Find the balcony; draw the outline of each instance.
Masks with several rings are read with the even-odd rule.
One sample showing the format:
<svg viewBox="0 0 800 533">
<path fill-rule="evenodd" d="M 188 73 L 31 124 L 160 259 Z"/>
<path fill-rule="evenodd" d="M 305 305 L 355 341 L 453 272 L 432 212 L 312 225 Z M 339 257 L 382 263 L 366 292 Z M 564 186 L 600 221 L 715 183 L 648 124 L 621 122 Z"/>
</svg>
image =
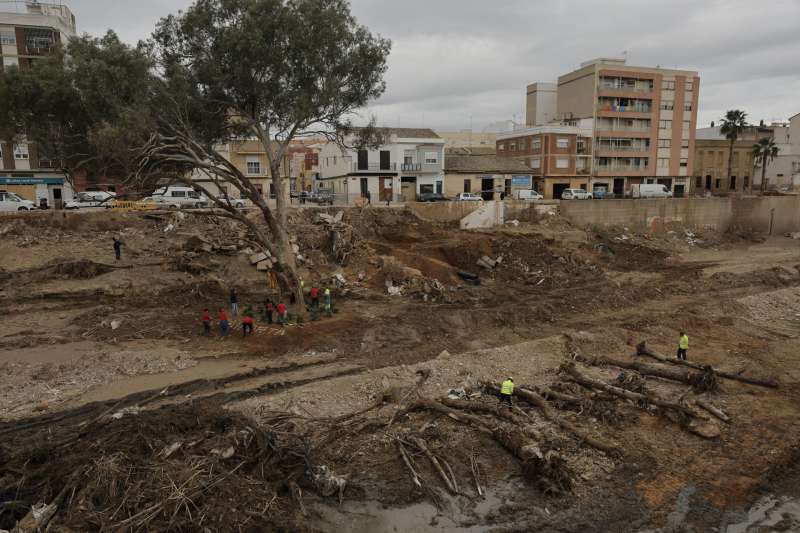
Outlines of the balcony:
<svg viewBox="0 0 800 533">
<path fill-rule="evenodd" d="M 598 111 L 629 113 L 651 113 L 653 106 L 640 104 L 630 105 L 607 103 L 601 102 L 598 106 Z"/>
<path fill-rule="evenodd" d="M 418 172 L 422 171 L 422 164 L 420 163 L 402 163 L 401 166 L 401 171 L 404 172 Z"/>
<path fill-rule="evenodd" d="M 396 172 L 397 168 L 396 163 L 381 164 L 379 163 L 370 163 L 366 164 L 352 163 L 352 171 L 357 173 L 358 172 L 382 172 L 380 171 Z"/>
</svg>

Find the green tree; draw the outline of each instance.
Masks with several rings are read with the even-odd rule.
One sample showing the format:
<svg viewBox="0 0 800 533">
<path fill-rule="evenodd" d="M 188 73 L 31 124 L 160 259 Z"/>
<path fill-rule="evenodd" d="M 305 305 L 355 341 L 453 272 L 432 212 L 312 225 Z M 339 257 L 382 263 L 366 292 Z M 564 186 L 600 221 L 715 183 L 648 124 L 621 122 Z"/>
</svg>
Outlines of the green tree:
<svg viewBox="0 0 800 533">
<path fill-rule="evenodd" d="M 332 135 L 347 129 L 349 117 L 385 91 L 383 78 L 391 42 L 373 35 L 352 16 L 347 0 L 198 0 L 184 13 L 161 20 L 153 36 L 159 62 L 161 114 L 158 131 L 143 150 L 139 178 L 145 180 L 167 167 L 187 170 L 181 179 L 207 195 L 222 214 L 245 224 L 259 243 L 277 258 L 285 286 L 294 290 L 299 302 L 303 302 L 287 227 L 287 185 L 281 177 L 281 164 L 293 140 L 306 135 Z M 273 210 L 247 177 L 218 152 L 220 144 L 241 138 L 256 139 L 265 151 L 276 200 Z M 246 215 L 236 210 L 225 193 L 216 194 L 191 179 L 200 172 L 217 185 L 230 185 L 252 201 L 260 211 L 270 233 L 267 237 Z"/>
<path fill-rule="evenodd" d="M 747 115 L 744 111 L 738 110 L 728 110 L 721 121 L 721 125 L 720 132 L 730 141 L 728 158 L 727 171 L 728 180 L 730 181 L 731 177 L 734 146 L 736 141 L 739 137 L 747 125 L 746 119 Z"/>
<path fill-rule="evenodd" d="M 42 156 L 58 162 L 67 179 L 74 183 L 74 172 L 85 171 L 89 175 L 107 175 L 124 177 L 133 171 L 136 153 L 130 148 L 145 142 L 153 128 L 148 110 L 148 88 L 153 62 L 145 46 L 131 47 L 121 42 L 114 32 L 110 31 L 100 39 L 87 36 L 71 39 L 67 45 L 68 54 L 60 50 L 47 57 L 36 60 L 28 69 L 10 68 L 0 75 L 0 104 L 0 117 L 9 117 L 3 123 L 9 125 L 0 132 L 7 139 L 13 129 L 16 136 L 36 143 Z"/>
<path fill-rule="evenodd" d="M 752 153 L 755 159 L 761 167 L 761 185 L 760 189 L 762 192 L 766 191 L 766 170 L 768 163 L 772 161 L 779 154 L 779 149 L 774 140 L 775 139 L 771 138 L 761 138 L 752 148 Z"/>
</svg>

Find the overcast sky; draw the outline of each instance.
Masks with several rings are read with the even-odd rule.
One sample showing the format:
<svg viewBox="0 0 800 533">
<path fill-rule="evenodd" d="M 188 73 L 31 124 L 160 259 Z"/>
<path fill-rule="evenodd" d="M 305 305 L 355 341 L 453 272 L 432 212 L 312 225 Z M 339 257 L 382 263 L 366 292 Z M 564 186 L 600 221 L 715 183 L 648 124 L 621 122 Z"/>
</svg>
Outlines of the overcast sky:
<svg viewBox="0 0 800 533">
<path fill-rule="evenodd" d="M 620 57 L 626 51 L 629 65 L 676 67 L 697 70 L 701 77 L 699 125 L 704 126 L 731 108 L 742 108 L 752 121 L 784 120 L 800 111 L 800 0 L 771 0 L 764 2 L 721 0 L 352 0 L 352 10 L 361 23 L 393 41 L 385 95 L 367 111 L 376 115 L 381 125 L 459 130 L 471 127 L 478 132 L 494 122 L 514 119 L 524 123 L 525 85 L 537 81 L 555 81 L 557 76 L 576 68 L 582 61 L 597 57 Z M 79 31 L 98 35 L 110 27 L 130 43 L 148 36 L 158 18 L 190 5 L 190 0 L 66 0 L 75 14 Z"/>
</svg>

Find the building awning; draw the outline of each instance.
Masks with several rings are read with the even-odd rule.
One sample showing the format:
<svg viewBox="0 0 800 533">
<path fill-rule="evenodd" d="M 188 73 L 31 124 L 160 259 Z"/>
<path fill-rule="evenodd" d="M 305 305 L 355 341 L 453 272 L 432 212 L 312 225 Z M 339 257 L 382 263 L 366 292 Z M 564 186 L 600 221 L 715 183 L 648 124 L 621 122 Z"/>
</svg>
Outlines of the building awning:
<svg viewBox="0 0 800 533">
<path fill-rule="evenodd" d="M 40 184 L 53 185 L 63 185 L 65 181 L 63 177 L 45 177 L 27 176 L 21 177 L 0 175 L 0 185 L 36 185 Z"/>
</svg>

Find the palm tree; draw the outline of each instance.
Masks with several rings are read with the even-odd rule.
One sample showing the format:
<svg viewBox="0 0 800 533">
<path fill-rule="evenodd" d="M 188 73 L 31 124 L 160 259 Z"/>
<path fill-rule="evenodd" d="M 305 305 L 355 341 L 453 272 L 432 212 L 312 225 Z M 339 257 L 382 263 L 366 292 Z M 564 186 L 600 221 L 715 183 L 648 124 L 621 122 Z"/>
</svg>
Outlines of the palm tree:
<svg viewBox="0 0 800 533">
<path fill-rule="evenodd" d="M 729 153 L 727 169 L 727 175 L 730 183 L 731 174 L 734 145 L 739 136 L 747 125 L 746 119 L 747 115 L 744 111 L 738 110 L 729 110 L 721 121 L 720 133 L 724 134 L 726 138 L 730 140 Z"/>
<path fill-rule="evenodd" d="M 767 165 L 778 155 L 779 149 L 773 138 L 761 138 L 752 148 L 752 153 L 755 160 L 760 162 L 762 171 L 761 186 L 761 190 L 763 193 L 766 189 L 766 182 L 765 175 Z"/>
</svg>

